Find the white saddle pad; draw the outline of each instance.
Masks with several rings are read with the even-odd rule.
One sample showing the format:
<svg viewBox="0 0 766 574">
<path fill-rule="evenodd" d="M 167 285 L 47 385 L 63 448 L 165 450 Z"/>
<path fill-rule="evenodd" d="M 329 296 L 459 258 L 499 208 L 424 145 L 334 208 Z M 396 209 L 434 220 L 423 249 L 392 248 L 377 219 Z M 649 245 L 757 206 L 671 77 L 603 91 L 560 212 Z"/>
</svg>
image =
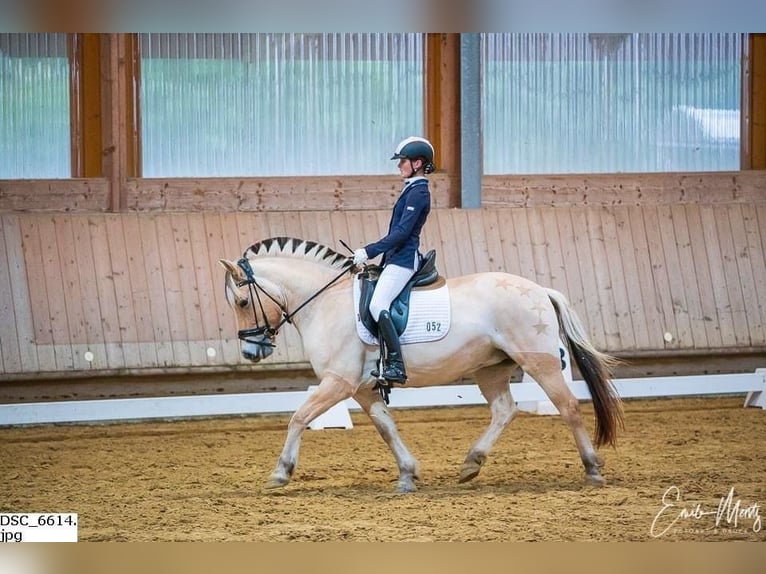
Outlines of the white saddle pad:
<svg viewBox="0 0 766 574">
<path fill-rule="evenodd" d="M 400 343 L 404 345 L 409 344 L 436 341 L 442 339 L 448 332 L 450 327 L 451 313 L 448 287 L 446 283 L 442 286 L 434 289 L 416 290 L 411 291 L 408 322 L 405 330 L 400 337 Z M 366 344 L 378 344 L 378 339 L 363 325 L 359 312 L 359 301 L 361 293 L 360 282 L 357 277 L 354 282 L 353 293 L 353 301 L 358 335 Z"/>
</svg>

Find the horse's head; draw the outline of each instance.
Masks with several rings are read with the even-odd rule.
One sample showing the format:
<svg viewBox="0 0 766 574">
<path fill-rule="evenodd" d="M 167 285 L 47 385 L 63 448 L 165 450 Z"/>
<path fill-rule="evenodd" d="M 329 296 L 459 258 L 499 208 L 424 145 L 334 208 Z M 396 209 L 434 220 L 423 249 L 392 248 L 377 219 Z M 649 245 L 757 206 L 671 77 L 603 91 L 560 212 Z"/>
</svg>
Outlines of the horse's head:
<svg viewBox="0 0 766 574">
<path fill-rule="evenodd" d="M 226 298 L 236 315 L 238 328 L 238 337 L 241 342 L 241 349 L 243 357 L 253 362 L 257 362 L 270 356 L 273 352 L 274 346 L 273 342 L 285 311 L 283 305 L 276 298 L 276 288 L 265 278 L 256 278 L 248 260 L 244 258 L 236 262 L 221 259 L 220 263 L 226 269 L 225 290 Z"/>
</svg>

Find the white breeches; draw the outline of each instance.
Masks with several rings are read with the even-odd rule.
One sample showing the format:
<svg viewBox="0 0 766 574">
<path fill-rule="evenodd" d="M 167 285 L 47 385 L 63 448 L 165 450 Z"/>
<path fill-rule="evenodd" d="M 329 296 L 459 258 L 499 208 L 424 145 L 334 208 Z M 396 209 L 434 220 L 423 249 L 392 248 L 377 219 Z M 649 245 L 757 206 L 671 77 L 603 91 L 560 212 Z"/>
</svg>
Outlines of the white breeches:
<svg viewBox="0 0 766 574">
<path fill-rule="evenodd" d="M 370 312 L 374 320 L 377 322 L 381 311 L 389 309 L 392 302 L 397 297 L 409 280 L 415 274 L 415 269 L 411 269 L 391 264 L 384 267 L 379 278 L 369 305 Z"/>
</svg>

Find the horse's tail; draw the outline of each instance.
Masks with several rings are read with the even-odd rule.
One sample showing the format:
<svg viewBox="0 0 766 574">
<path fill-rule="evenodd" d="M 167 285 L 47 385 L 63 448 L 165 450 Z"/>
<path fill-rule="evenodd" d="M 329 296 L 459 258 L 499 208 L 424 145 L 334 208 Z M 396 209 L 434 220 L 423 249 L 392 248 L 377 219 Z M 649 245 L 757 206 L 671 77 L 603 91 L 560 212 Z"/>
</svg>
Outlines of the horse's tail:
<svg viewBox="0 0 766 574">
<path fill-rule="evenodd" d="M 560 325 L 567 338 L 571 353 L 586 383 L 592 397 L 596 417 L 595 440 L 597 446 L 608 444 L 615 446 L 618 427 L 623 427 L 623 417 L 622 402 L 612 383 L 612 368 L 621 363 L 619 359 L 598 351 L 589 341 L 583 324 L 563 294 L 555 290 L 546 288 L 548 295 L 556 309 Z"/>
</svg>

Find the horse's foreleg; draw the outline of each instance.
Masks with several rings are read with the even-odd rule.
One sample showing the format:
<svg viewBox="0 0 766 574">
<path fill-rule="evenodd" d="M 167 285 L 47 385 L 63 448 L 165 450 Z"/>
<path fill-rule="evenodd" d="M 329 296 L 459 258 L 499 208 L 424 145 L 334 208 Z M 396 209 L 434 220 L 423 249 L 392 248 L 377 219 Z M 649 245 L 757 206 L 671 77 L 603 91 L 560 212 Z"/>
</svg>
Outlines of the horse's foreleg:
<svg viewBox="0 0 766 574">
<path fill-rule="evenodd" d="M 460 471 L 459 482 L 463 483 L 471 480 L 477 476 L 489 453 L 503 431 L 513 419 L 518 411 L 509 389 L 509 380 L 513 367 L 512 363 L 507 362 L 496 366 L 488 367 L 476 372 L 474 377 L 483 395 L 488 402 L 491 414 L 491 422 L 485 431 L 469 450 Z"/>
<path fill-rule="evenodd" d="M 394 455 L 399 471 L 399 477 L 396 491 L 404 493 L 417 491 L 415 481 L 419 476 L 419 467 L 417 461 L 409 451 L 403 442 L 387 407 L 377 390 L 373 390 L 368 384 L 358 390 L 354 397 L 371 419 L 375 427 Z"/>
<path fill-rule="evenodd" d="M 289 421 L 286 439 L 275 469 L 267 482 L 266 488 L 278 488 L 286 485 L 290 480 L 297 464 L 302 433 L 308 427 L 309 423 L 339 402 L 350 397 L 353 392 L 352 386 L 335 375 L 326 375 L 317 388 L 295 412 Z"/>
<path fill-rule="evenodd" d="M 591 484 L 598 486 L 603 485 L 605 481 L 600 470 L 603 463 L 598 457 L 582 419 L 579 402 L 567 385 L 561 372 L 560 359 L 546 354 L 538 353 L 534 354 L 530 353 L 522 359 L 524 369 L 542 388 L 556 407 L 573 434 L 585 471 L 587 481 Z"/>
</svg>

